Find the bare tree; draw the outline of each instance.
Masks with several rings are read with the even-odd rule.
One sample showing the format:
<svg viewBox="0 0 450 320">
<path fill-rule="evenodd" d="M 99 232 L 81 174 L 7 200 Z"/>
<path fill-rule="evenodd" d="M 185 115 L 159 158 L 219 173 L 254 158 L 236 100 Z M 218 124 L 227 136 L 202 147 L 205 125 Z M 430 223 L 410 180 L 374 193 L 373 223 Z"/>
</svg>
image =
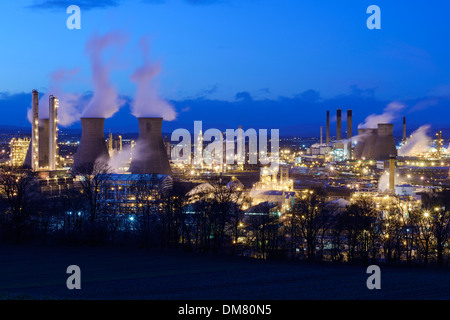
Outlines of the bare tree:
<svg viewBox="0 0 450 320">
<path fill-rule="evenodd" d="M 111 172 L 111 168 L 105 163 L 100 161 L 96 161 L 92 167 L 88 165 L 82 166 L 79 167 L 77 172 L 81 177 L 80 185 L 81 187 L 81 192 L 88 205 L 90 221 L 93 223 L 95 222 L 99 209 L 100 205 L 100 194 L 103 187 L 107 182 L 108 179 L 100 178 L 99 174 L 107 174 Z"/>
<path fill-rule="evenodd" d="M 325 208 L 325 197 L 326 195 L 324 190 L 320 188 L 315 188 L 313 189 L 304 191 L 294 204 L 293 211 L 300 216 L 299 223 L 299 228 L 302 236 L 306 243 L 307 259 L 313 261 L 316 256 L 316 247 L 318 243 L 318 236 L 321 229 L 324 228 L 328 221 L 325 217 L 327 214 Z"/>
<path fill-rule="evenodd" d="M 432 228 L 436 242 L 437 263 L 440 265 L 444 265 L 444 251 L 448 242 L 450 231 L 450 189 L 445 189 L 441 191 L 434 191 L 431 193 L 427 193 L 423 195 L 423 204 L 425 209 L 428 210 L 432 224 Z"/>
<path fill-rule="evenodd" d="M 33 195 L 34 188 L 33 183 L 34 180 L 28 171 L 18 169 L 13 167 L 5 168 L 0 172 L 0 192 L 1 198 L 6 205 L 6 209 L 4 217 L 4 223 L 10 223 L 10 227 L 12 228 L 10 236 L 14 238 L 13 241 L 19 241 L 23 235 L 24 228 L 27 226 L 32 210 L 30 206 L 30 201 Z"/>
</svg>

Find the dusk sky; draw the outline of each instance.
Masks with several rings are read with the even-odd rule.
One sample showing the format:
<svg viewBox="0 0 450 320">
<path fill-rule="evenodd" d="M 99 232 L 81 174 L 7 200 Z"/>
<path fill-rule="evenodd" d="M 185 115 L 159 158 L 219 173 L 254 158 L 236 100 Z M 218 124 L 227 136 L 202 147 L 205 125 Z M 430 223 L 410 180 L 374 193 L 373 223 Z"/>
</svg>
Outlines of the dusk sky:
<svg viewBox="0 0 450 320">
<path fill-rule="evenodd" d="M 176 120 L 164 122 L 164 130 L 169 131 L 180 127 L 193 130 L 193 120 L 203 120 L 204 128 L 216 127 L 221 129 L 243 127 L 280 129 L 280 134 L 319 135 L 319 125 L 325 125 L 325 111 L 330 110 L 333 116 L 337 107 L 343 110 L 353 109 L 355 128 L 371 113 L 381 113 L 390 102 L 397 102 L 405 105 L 393 120 L 397 133 L 401 128 L 401 116 L 407 116 L 409 133 L 424 124 L 431 124 L 434 130 L 448 128 L 447 119 L 450 115 L 450 51 L 448 18 L 450 3 L 436 0 L 431 4 L 420 1 L 375 1 L 223 0 L 105 0 L 101 1 L 24 0 L 22 1 L 0 1 L 0 107 L 3 125 L 28 126 L 27 109 L 31 106 L 31 89 L 37 89 L 42 95 L 48 91 L 51 73 L 63 69 L 70 75 L 60 84 L 64 92 L 89 97 L 93 90 L 90 61 L 85 45 L 93 36 L 116 32 L 123 35 L 123 43 L 105 50 L 103 57 L 109 67 L 111 83 L 125 102 L 118 112 L 105 122 L 105 130 L 137 132 L 137 122 L 130 110 L 130 102 L 135 98 L 136 86 L 129 78 L 143 62 L 139 48 L 139 41 L 144 36 L 149 37 L 149 50 L 152 60 L 162 67 L 155 83 L 159 96 L 173 105 L 177 115 Z M 68 30 L 66 8 L 73 3 L 81 7 L 81 30 Z M 381 30 L 368 30 L 366 8 L 373 3 L 381 8 Z M 69 128 L 78 128 L 81 124 L 76 120 Z"/>
</svg>

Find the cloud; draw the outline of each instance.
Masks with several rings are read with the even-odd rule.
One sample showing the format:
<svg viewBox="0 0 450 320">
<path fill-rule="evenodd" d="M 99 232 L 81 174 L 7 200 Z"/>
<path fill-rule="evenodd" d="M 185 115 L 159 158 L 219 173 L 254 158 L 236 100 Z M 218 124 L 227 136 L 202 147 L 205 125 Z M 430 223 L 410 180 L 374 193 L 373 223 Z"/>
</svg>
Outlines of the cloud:
<svg viewBox="0 0 450 320">
<path fill-rule="evenodd" d="M 186 3 L 193 5 L 210 5 L 218 3 L 221 3 L 225 1 L 223 0 L 185 0 Z"/>
<path fill-rule="evenodd" d="M 217 92 L 218 90 L 218 86 L 219 85 L 215 84 L 206 89 L 202 90 L 197 94 L 197 98 L 206 98 L 206 97 L 211 95 Z"/>
<path fill-rule="evenodd" d="M 375 93 L 376 88 L 372 88 L 362 89 L 360 88 L 356 85 L 352 85 L 350 87 L 351 93 L 352 95 L 363 96 L 367 96 L 372 97 L 376 94 Z"/>
<path fill-rule="evenodd" d="M 303 92 L 296 96 L 298 98 L 305 101 L 313 103 L 318 102 L 321 100 L 320 94 L 318 91 L 310 89 Z"/>
<path fill-rule="evenodd" d="M 71 5 L 75 5 L 79 6 L 81 10 L 103 9 L 118 6 L 121 2 L 118 0 L 94 0 L 96 1 L 88 0 L 35 0 L 32 5 L 28 7 L 32 9 L 50 10 L 65 9 Z"/>
<path fill-rule="evenodd" d="M 240 101 L 249 102 L 253 100 L 249 92 L 243 91 L 244 92 L 240 92 L 236 93 L 235 98 L 235 99 Z"/>
</svg>

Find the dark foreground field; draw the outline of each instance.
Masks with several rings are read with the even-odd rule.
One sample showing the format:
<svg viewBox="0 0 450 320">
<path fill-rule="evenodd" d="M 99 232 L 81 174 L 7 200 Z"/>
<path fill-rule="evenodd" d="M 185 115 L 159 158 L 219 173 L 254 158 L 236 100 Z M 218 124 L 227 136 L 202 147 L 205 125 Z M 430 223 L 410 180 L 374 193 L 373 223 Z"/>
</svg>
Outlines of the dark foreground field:
<svg viewBox="0 0 450 320">
<path fill-rule="evenodd" d="M 438 269 L 382 267 L 381 290 L 368 290 L 366 286 L 367 273 L 364 266 L 343 266 L 255 260 L 235 258 L 200 256 L 183 252 L 170 252 L 104 248 L 60 248 L 16 246 L 0 247 L 0 298 L 75 299 L 256 299 L 270 300 L 291 299 L 450 299 L 450 270 Z M 82 290 L 67 290 L 66 285 L 66 267 L 73 264 L 80 266 L 81 270 Z"/>
</svg>

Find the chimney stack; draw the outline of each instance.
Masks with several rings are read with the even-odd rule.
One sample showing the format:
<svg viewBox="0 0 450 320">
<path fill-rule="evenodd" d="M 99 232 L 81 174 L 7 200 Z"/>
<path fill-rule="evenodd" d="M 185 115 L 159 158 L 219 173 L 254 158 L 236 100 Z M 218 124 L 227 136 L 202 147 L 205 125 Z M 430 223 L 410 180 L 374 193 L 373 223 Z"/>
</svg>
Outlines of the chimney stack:
<svg viewBox="0 0 450 320">
<path fill-rule="evenodd" d="M 49 98 L 49 170 L 56 170 L 57 168 L 58 145 L 57 142 L 57 109 L 59 105 L 58 98 L 52 95 Z"/>
<path fill-rule="evenodd" d="M 324 144 L 323 143 L 323 126 L 320 126 L 320 145 Z"/>
<path fill-rule="evenodd" d="M 327 111 L 326 128 L 326 144 L 329 145 L 330 141 L 330 111 Z"/>
<path fill-rule="evenodd" d="M 347 139 L 350 139 L 352 136 L 352 110 L 347 110 Z"/>
<path fill-rule="evenodd" d="M 341 109 L 337 109 L 337 131 L 336 140 L 341 140 Z"/>
<path fill-rule="evenodd" d="M 389 189 L 391 192 L 395 192 L 395 162 L 396 158 L 394 155 L 390 155 L 389 160 Z"/>
<path fill-rule="evenodd" d="M 33 90 L 32 93 L 32 129 L 31 152 L 31 168 L 34 172 L 39 169 L 39 94 L 37 90 Z"/>
</svg>

